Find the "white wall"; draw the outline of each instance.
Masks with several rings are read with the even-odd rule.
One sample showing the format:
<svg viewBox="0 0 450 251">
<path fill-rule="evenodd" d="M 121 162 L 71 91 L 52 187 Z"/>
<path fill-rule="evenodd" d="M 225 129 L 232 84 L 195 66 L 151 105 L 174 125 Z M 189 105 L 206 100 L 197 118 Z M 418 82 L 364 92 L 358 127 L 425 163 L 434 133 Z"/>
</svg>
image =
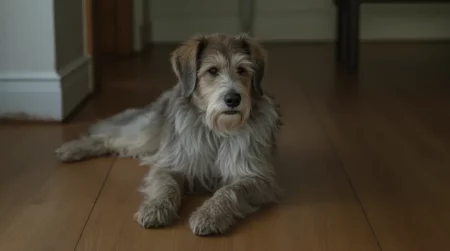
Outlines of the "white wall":
<svg viewBox="0 0 450 251">
<path fill-rule="evenodd" d="M 264 40 L 332 40 L 335 36 L 335 7 L 332 0 L 255 0 L 255 10 L 254 35 Z M 238 5 L 238 0 L 230 0 L 226 1 L 218 0 L 151 0 L 150 12 L 152 24 L 152 40 L 156 42 L 178 42 L 196 32 L 228 32 L 233 33 L 240 32 Z M 361 38 L 374 40 L 383 39 L 450 39 L 450 4 L 363 4 L 361 10 Z"/>
<path fill-rule="evenodd" d="M 151 36 L 153 41 L 159 42 L 184 40 L 196 32 L 202 32 L 206 33 L 215 32 L 225 32 L 234 33 L 239 31 L 238 8 L 238 0 L 230 0 L 226 1 L 218 0 L 151 0 L 150 8 L 150 17 L 152 25 L 152 31 Z"/>
<path fill-rule="evenodd" d="M 144 22 L 143 18 L 144 16 L 143 4 L 143 0 L 133 0 L 133 50 L 136 51 L 141 51 L 141 50 L 143 46 L 143 40 L 141 30 L 140 30 Z"/>
<path fill-rule="evenodd" d="M 84 1 L 80 0 L 54 0 L 54 17 L 56 56 L 56 69 L 60 78 L 60 83 L 62 99 L 62 113 L 61 118 L 66 116 L 91 92 L 91 87 L 89 75 L 89 67 L 90 59 L 85 53 L 85 46 L 86 46 L 84 34 L 85 30 L 85 10 Z"/>
<path fill-rule="evenodd" d="M 146 42 L 150 41 L 148 35 L 151 31 L 149 15 L 149 8 L 150 0 L 133 0 L 133 50 L 140 53 L 145 46 Z"/>
<path fill-rule="evenodd" d="M 54 60 L 55 56 L 53 48 L 53 43 L 48 43 L 48 39 L 54 37 L 54 31 L 52 26 L 53 14 L 52 0 L 43 0 L 38 2 L 31 0 L 20 0 L 8 1 L 2 0 L 0 4 L 0 73 L 3 77 L 6 74 L 10 76 L 17 74 L 36 72 L 42 74 L 53 73 Z M 39 16 L 34 14 L 39 12 Z M 33 41 L 32 45 L 29 41 Z"/>
<path fill-rule="evenodd" d="M 61 120 L 66 117 L 81 100 L 90 93 L 89 84 L 89 59 L 84 55 L 83 14 L 82 1 L 74 0 L 67 1 L 53 0 L 16 0 L 12 1 L 0 1 L 0 118 L 5 116 L 35 118 L 50 120 Z"/>
<path fill-rule="evenodd" d="M 54 24 L 55 30 L 55 38 L 57 54 L 56 55 L 56 59 L 57 69 L 61 69 L 80 57 L 84 56 L 84 25 L 83 21 L 84 15 L 83 1 L 77 0 L 54 0 L 54 14 L 55 20 Z"/>
</svg>

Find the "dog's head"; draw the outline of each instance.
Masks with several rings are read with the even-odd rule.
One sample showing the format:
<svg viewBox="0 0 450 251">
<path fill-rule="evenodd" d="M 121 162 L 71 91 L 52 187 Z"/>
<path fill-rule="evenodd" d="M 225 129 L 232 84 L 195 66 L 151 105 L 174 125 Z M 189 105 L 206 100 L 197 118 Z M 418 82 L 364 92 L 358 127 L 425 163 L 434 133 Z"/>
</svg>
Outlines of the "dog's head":
<svg viewBox="0 0 450 251">
<path fill-rule="evenodd" d="M 190 102 L 204 112 L 207 126 L 214 130 L 228 132 L 236 129 L 245 124 L 251 112 L 252 100 L 257 99 L 264 93 L 260 85 L 264 75 L 267 56 L 265 50 L 256 40 L 245 34 L 233 36 L 218 34 L 210 35 L 197 35 L 183 43 L 173 52 L 171 59 L 172 67 L 178 78 L 182 89 L 182 95 L 190 100 Z"/>
</svg>

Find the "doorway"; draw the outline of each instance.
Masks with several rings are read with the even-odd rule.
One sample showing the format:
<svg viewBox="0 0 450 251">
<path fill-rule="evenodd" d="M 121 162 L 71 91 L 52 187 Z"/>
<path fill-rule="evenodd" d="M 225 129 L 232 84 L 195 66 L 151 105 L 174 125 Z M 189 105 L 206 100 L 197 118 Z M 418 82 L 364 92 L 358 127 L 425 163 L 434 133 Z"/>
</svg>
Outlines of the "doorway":
<svg viewBox="0 0 450 251">
<path fill-rule="evenodd" d="M 85 23 L 86 53 L 92 58 L 92 69 L 94 77 L 93 82 L 93 95 L 98 94 L 102 86 L 102 66 L 106 61 L 127 58 L 132 56 L 133 52 L 133 1 L 125 0 L 85 0 Z"/>
</svg>

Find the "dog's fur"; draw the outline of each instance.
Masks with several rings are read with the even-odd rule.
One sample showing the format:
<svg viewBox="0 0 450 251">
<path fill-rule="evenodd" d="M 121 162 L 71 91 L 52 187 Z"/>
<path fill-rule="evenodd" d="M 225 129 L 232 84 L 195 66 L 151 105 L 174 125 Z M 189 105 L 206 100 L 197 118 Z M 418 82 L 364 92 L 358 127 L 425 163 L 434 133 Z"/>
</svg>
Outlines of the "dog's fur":
<svg viewBox="0 0 450 251">
<path fill-rule="evenodd" d="M 198 235 L 223 234 L 233 227 L 237 219 L 255 211 L 264 204 L 278 202 L 278 192 L 272 160 L 272 156 L 276 141 L 275 135 L 280 125 L 280 116 L 277 107 L 269 96 L 263 92 L 261 86 L 266 64 L 266 52 L 256 40 L 245 34 L 234 36 L 219 34 L 211 35 L 196 35 L 178 47 L 172 54 L 171 62 L 179 82 L 173 88 L 163 93 L 158 99 L 148 106 L 140 109 L 130 109 L 93 125 L 86 136 L 66 143 L 56 150 L 57 156 L 64 162 L 78 161 L 89 158 L 111 154 L 139 158 L 142 164 L 152 166 L 140 190 L 144 197 L 139 209 L 135 216 L 140 225 L 146 228 L 167 226 L 176 220 L 183 192 L 213 191 L 213 196 L 202 204 L 191 216 L 189 222 L 192 231 Z M 224 98 L 230 91 L 241 95 L 241 102 L 235 107 L 228 107 Z"/>
</svg>

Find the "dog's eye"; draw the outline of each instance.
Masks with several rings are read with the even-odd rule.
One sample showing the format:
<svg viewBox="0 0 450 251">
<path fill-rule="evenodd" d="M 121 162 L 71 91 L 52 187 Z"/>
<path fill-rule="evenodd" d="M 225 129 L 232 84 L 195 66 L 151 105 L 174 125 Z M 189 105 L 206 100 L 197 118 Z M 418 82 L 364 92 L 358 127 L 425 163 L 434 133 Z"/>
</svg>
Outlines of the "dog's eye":
<svg viewBox="0 0 450 251">
<path fill-rule="evenodd" d="M 247 73 L 246 72 L 245 68 L 241 67 L 238 67 L 237 69 L 237 73 L 240 75 L 245 74 L 243 73 Z"/>
<path fill-rule="evenodd" d="M 217 75 L 218 71 L 218 68 L 216 67 L 210 67 L 212 68 L 208 69 L 208 72 L 213 75 Z"/>
</svg>

